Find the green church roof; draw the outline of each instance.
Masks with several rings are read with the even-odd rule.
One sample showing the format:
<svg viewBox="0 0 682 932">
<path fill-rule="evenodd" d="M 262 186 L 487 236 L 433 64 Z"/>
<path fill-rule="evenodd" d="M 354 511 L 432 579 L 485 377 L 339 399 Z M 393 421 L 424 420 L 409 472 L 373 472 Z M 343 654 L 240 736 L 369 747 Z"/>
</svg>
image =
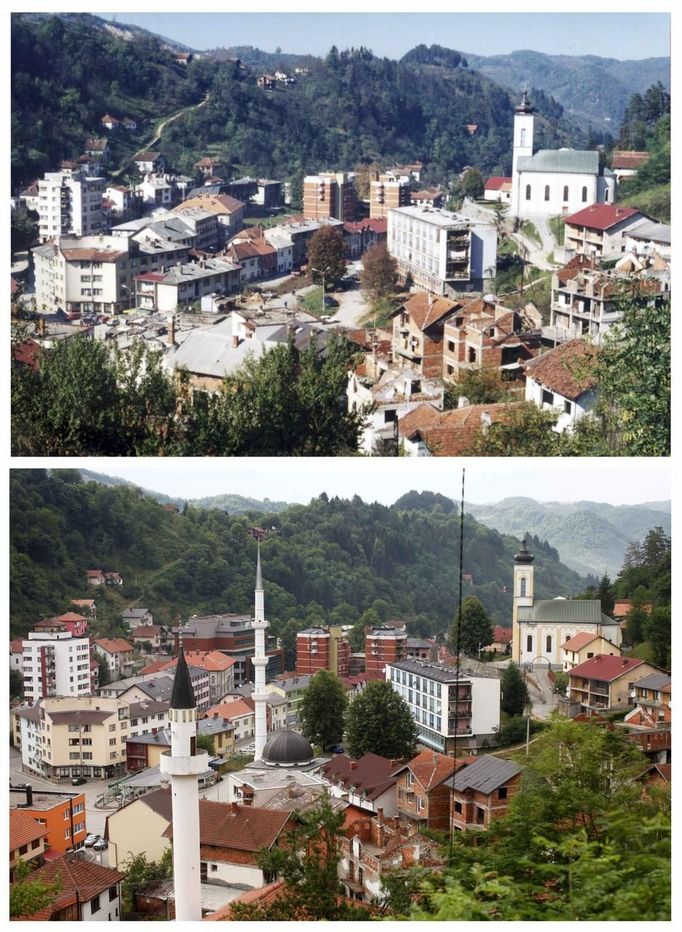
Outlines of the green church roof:
<svg viewBox="0 0 682 932">
<path fill-rule="evenodd" d="M 608 625 L 617 624 L 614 620 L 601 612 L 601 604 L 599 600 L 580 600 L 555 599 L 535 601 L 532 607 L 519 606 L 518 613 L 519 621 L 548 623 L 574 623 Z"/>
<path fill-rule="evenodd" d="M 518 171 L 583 174 L 589 174 L 596 175 L 600 173 L 599 158 L 599 152 L 593 151 L 566 149 L 557 150 L 540 150 L 532 156 L 519 158 L 518 163 Z"/>
</svg>

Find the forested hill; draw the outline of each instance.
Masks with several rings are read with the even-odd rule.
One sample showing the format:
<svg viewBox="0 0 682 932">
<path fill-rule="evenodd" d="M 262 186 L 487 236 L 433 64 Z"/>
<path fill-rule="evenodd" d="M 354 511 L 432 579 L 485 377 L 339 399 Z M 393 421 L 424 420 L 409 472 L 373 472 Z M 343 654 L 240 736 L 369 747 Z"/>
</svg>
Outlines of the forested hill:
<svg viewBox="0 0 682 932">
<path fill-rule="evenodd" d="M 149 33 L 113 33 L 111 24 L 93 17 L 32 16 L 16 14 L 12 17 L 12 182 L 16 185 L 33 179 L 46 170 L 55 170 L 60 160 L 78 158 L 87 137 L 101 133 L 99 121 L 104 112 L 140 119 L 142 129 L 132 138 L 120 129 L 111 134 L 115 168 L 148 138 L 158 120 L 202 99 L 210 91 L 209 104 L 170 125 L 157 146 L 173 169 L 192 174 L 195 160 L 208 152 L 222 159 L 232 173 L 290 177 L 327 168 L 347 169 L 374 161 L 425 162 L 428 179 L 444 180 L 470 163 L 489 173 L 507 173 L 511 166 L 511 138 L 515 95 L 478 72 L 449 60 L 435 64 L 418 58 L 399 61 L 376 57 L 365 48 L 340 51 L 333 45 L 324 59 L 310 59 L 309 74 L 299 76 L 297 83 L 266 91 L 256 85 L 259 70 L 203 55 L 186 67 L 176 64 L 172 51 Z M 581 145 L 582 133 L 562 118 L 562 107 L 541 93 L 533 99 L 538 111 L 537 146 Z"/>
<path fill-rule="evenodd" d="M 511 497 L 497 502 L 467 506 L 472 514 L 485 525 L 507 534 L 522 534 L 525 529 L 550 542 L 557 550 L 565 563 L 578 572 L 602 575 L 605 571 L 614 578 L 622 566 L 624 557 L 631 543 L 643 540 L 651 528 L 660 527 L 669 535 L 671 528 L 671 512 L 670 501 L 632 506 L 616 506 L 588 501 L 567 503 L 557 502 L 539 502 L 526 497 Z"/>
<path fill-rule="evenodd" d="M 257 546 L 247 531 L 254 524 L 273 529 L 262 548 L 267 612 L 274 633 L 288 640 L 296 630 L 317 623 L 356 624 L 366 612 L 366 621 L 404 618 L 414 634 L 431 635 L 447 630 L 457 607 L 459 520 L 457 509 L 447 500 L 414 493 L 392 507 L 320 496 L 306 506 L 296 505 L 277 515 L 228 515 L 220 511 L 188 508 L 185 513 L 171 513 L 132 487 L 83 482 L 76 470 L 11 470 L 11 634 L 23 633 L 40 618 L 64 611 L 73 597 L 107 599 L 106 616 L 111 619 L 131 604 L 150 607 L 160 622 L 207 612 L 243 612 L 252 610 Z M 473 578 L 464 591 L 481 599 L 496 624 L 510 623 L 513 555 L 518 549 L 518 539 L 501 535 L 466 516 L 463 570 Z M 586 580 L 560 564 L 555 550 L 533 538 L 529 544 L 536 556 L 536 595 L 541 598 L 577 595 L 585 589 Z M 102 592 L 86 585 L 83 571 L 92 568 L 121 571 L 125 585 Z"/>
</svg>

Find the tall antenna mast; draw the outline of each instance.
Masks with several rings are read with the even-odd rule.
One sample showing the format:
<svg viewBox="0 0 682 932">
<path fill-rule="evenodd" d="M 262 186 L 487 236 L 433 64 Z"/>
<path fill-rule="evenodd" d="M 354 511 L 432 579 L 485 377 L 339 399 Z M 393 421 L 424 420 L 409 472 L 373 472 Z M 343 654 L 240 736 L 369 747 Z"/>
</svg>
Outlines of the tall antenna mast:
<svg viewBox="0 0 682 932">
<path fill-rule="evenodd" d="M 456 652 L 455 681 L 455 704 L 454 727 L 453 758 L 453 779 L 457 769 L 457 739 L 459 723 L 459 695 L 461 643 L 461 625 L 463 582 L 463 555 L 465 468 L 462 468 L 462 476 L 460 514 L 459 566 L 459 578 L 458 609 L 456 619 L 455 648 Z M 449 860 L 452 857 L 454 828 L 452 814 L 452 806 L 453 794 L 451 800 L 449 834 Z"/>
</svg>

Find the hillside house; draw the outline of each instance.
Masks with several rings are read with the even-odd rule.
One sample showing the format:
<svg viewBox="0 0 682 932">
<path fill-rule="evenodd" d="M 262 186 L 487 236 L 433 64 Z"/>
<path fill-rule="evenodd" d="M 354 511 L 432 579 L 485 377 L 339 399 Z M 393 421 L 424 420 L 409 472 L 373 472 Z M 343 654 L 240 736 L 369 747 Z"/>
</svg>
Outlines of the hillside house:
<svg viewBox="0 0 682 932">
<path fill-rule="evenodd" d="M 553 428 L 556 432 L 571 431 L 579 419 L 587 414 L 595 405 L 597 396 L 595 374 L 598 348 L 583 340 L 572 340 L 529 360 L 525 365 L 526 384 L 525 389 L 525 399 L 543 409 L 555 412 L 558 416 L 557 422 Z"/>
<path fill-rule="evenodd" d="M 511 204 L 512 188 L 512 178 L 503 176 L 494 176 L 489 178 L 485 183 L 483 196 L 485 200 L 497 202 L 499 200 L 504 204 Z"/>
<path fill-rule="evenodd" d="M 638 680 L 634 684 L 634 702 L 635 708 L 625 716 L 624 722 L 629 726 L 652 727 L 670 727 L 672 719 L 671 704 L 671 675 L 657 672 Z"/>
<path fill-rule="evenodd" d="M 453 776 L 456 770 L 466 765 L 467 761 L 461 759 L 454 762 L 451 757 L 430 750 L 422 752 L 394 772 L 396 777 L 397 811 L 401 822 L 413 829 L 419 830 L 426 828 L 448 831 L 449 825 L 451 791 L 446 781 Z"/>
<path fill-rule="evenodd" d="M 650 159 L 650 153 L 646 151 L 626 150 L 620 150 L 616 149 L 613 153 L 612 158 L 612 169 L 619 185 L 622 179 L 635 176 L 640 168 Z"/>
<path fill-rule="evenodd" d="M 39 884 L 59 882 L 60 890 L 55 900 L 32 915 L 21 918 L 46 921 L 121 921 L 121 883 L 126 876 L 121 872 L 88 860 L 75 857 L 71 852 L 45 864 L 31 875 L 31 881 Z"/>
<path fill-rule="evenodd" d="M 578 254 L 588 256 L 597 260 L 608 259 L 620 255 L 626 251 L 626 239 L 629 233 L 636 231 L 640 227 L 650 221 L 642 212 L 633 208 L 623 207 L 612 204 L 594 204 L 565 218 L 565 227 L 564 240 L 566 248 Z"/>
<path fill-rule="evenodd" d="M 320 768 L 320 775 L 329 783 L 331 796 L 347 798 L 349 804 L 366 812 L 375 813 L 381 812 L 390 817 L 397 815 L 395 768 L 401 762 L 368 752 L 357 760 L 353 760 L 345 754 L 338 754 Z"/>
<path fill-rule="evenodd" d="M 564 659 L 562 668 L 565 673 L 569 672 L 577 666 L 598 655 L 621 656 L 621 648 L 601 635 L 597 635 L 589 632 L 581 632 L 564 642 L 561 646 Z"/>
<path fill-rule="evenodd" d="M 562 704 L 563 711 L 572 717 L 577 714 L 591 715 L 628 709 L 633 704 L 635 697 L 634 689 L 636 682 L 652 675 L 663 673 L 660 669 L 649 662 L 638 659 L 606 655 L 598 655 L 573 668 L 569 673 L 569 686 L 567 690 L 567 702 Z"/>
<path fill-rule="evenodd" d="M 457 314 L 462 304 L 447 298 L 421 292 L 413 295 L 392 314 L 393 326 L 392 348 L 394 361 L 399 365 L 414 368 L 425 378 L 437 378 L 441 376 L 443 364 L 443 335 L 445 322 Z"/>
<path fill-rule="evenodd" d="M 473 442 L 494 424 L 505 422 L 519 402 L 467 405 L 454 410 L 440 411 L 425 402 L 398 420 L 398 431 L 400 447 L 406 456 L 449 456 L 466 455 Z"/>
<path fill-rule="evenodd" d="M 109 670 L 110 678 L 116 679 L 131 675 L 133 668 L 133 657 L 134 647 L 123 638 L 102 638 L 94 640 L 93 649 L 105 659 Z"/>
<path fill-rule="evenodd" d="M 522 769 L 515 762 L 490 755 L 483 755 L 461 769 L 445 783 L 452 789 L 452 829 L 459 831 L 475 830 L 480 831 L 489 828 L 493 821 L 505 815 L 511 798 L 519 791 Z"/>
<path fill-rule="evenodd" d="M 163 174 L 165 167 L 165 158 L 158 152 L 143 150 L 135 154 L 133 161 L 137 170 L 141 175 L 150 174 Z"/>
</svg>

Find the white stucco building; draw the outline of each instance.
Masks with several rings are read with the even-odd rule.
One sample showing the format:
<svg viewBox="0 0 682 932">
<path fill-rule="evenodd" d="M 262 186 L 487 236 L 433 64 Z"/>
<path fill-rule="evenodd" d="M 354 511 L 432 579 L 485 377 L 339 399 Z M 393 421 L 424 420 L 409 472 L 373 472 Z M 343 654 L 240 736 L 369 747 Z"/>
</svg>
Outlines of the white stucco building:
<svg viewBox="0 0 682 932">
<path fill-rule="evenodd" d="M 619 624 L 601 611 L 601 603 L 597 600 L 566 599 L 562 597 L 549 600 L 536 600 L 534 596 L 534 555 L 528 550 L 525 537 L 519 551 L 514 557 L 512 634 L 512 658 L 515 663 L 526 665 L 537 664 L 544 668 L 562 669 L 564 661 L 563 645 L 580 633 L 587 633 L 605 638 L 619 648 L 622 642 L 622 634 Z"/>
<path fill-rule="evenodd" d="M 105 180 L 100 177 L 91 177 L 82 172 L 67 169 L 59 172 L 46 173 L 44 177 L 38 181 L 38 196 L 37 209 L 39 216 L 39 235 L 42 242 L 65 234 L 86 235 L 104 231 L 105 227 L 105 216 L 102 208 Z"/>
<path fill-rule="evenodd" d="M 525 91 L 521 103 L 516 107 L 514 122 L 511 216 L 521 218 L 547 218 L 574 213 L 594 203 L 613 203 L 615 196 L 616 180 L 612 171 L 600 163 L 599 152 L 564 148 L 556 150 L 533 150 L 535 112 Z"/>
<path fill-rule="evenodd" d="M 27 702 L 34 703 L 41 698 L 52 696 L 82 696 L 90 694 L 90 646 L 88 637 L 75 638 L 69 631 L 56 631 L 52 632 L 28 632 L 28 638 L 23 640 L 23 653 L 22 670 L 24 682 L 24 696 Z"/>
<path fill-rule="evenodd" d="M 386 663 L 386 679 L 405 700 L 417 725 L 419 743 L 443 753 L 451 752 L 456 741 L 459 747 L 479 747 L 484 738 L 493 735 L 500 725 L 500 681 L 496 672 L 491 674 L 472 671 L 464 667 L 459 671 L 432 663 L 410 659 Z"/>
<path fill-rule="evenodd" d="M 483 290 L 485 282 L 495 275 L 497 256 L 497 232 L 494 224 L 477 222 L 463 214 L 428 207 L 408 206 L 388 210 L 387 249 L 397 261 L 399 274 L 405 279 L 410 278 L 419 287 L 440 295 L 450 295 L 463 292 Z"/>
</svg>

